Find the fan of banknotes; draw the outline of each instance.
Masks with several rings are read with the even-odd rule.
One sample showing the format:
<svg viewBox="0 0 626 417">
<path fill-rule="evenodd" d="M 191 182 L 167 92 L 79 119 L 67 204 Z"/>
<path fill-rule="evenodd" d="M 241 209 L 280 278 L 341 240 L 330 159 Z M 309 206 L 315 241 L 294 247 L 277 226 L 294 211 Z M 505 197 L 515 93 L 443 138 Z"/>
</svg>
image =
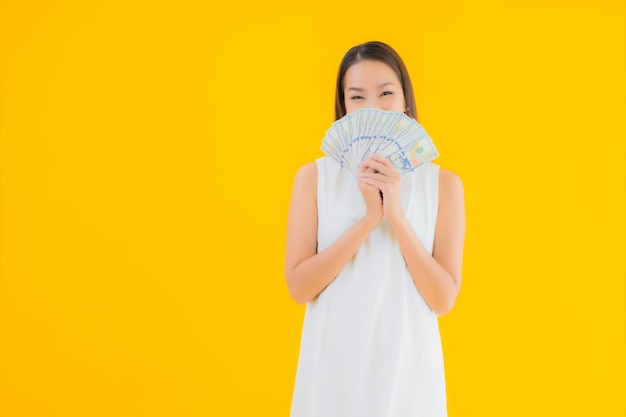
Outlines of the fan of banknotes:
<svg viewBox="0 0 626 417">
<path fill-rule="evenodd" d="M 364 108 L 355 111 L 334 122 L 327 131 L 322 143 L 321 150 L 327 155 L 340 163 L 342 167 L 358 177 L 360 163 L 373 154 L 378 154 L 389 159 L 403 177 L 425 162 L 431 161 L 438 156 L 438 152 L 424 128 L 416 121 L 403 113 L 388 111 L 372 108 Z"/>
</svg>

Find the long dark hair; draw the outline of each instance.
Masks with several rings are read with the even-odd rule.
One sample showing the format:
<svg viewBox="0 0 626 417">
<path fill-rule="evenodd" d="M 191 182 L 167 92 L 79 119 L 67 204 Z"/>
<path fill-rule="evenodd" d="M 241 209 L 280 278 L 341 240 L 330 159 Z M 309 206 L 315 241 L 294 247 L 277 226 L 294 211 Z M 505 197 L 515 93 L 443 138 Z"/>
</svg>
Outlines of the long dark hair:
<svg viewBox="0 0 626 417">
<path fill-rule="evenodd" d="M 380 61 L 388 65 L 396 74 L 401 84 L 407 108 L 405 112 L 408 116 L 417 120 L 417 112 L 412 84 L 406 67 L 401 58 L 395 50 L 388 45 L 384 43 L 376 41 L 371 41 L 353 47 L 346 53 L 341 62 L 337 76 L 335 104 L 335 121 L 346 115 L 344 88 L 344 80 L 346 72 L 350 66 L 361 61 L 366 60 Z"/>
</svg>

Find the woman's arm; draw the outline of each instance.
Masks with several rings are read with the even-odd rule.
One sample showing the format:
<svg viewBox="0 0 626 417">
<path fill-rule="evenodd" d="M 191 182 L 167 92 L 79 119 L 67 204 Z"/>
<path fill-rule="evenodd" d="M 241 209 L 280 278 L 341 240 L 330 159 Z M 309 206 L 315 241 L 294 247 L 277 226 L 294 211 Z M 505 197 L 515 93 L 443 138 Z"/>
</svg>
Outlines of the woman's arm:
<svg viewBox="0 0 626 417">
<path fill-rule="evenodd" d="M 378 189 L 361 183 L 359 187 L 367 205 L 367 211 L 366 215 L 330 246 L 321 252 L 317 254 L 317 167 L 314 161 L 302 167 L 296 175 L 294 182 L 289 210 L 286 245 L 285 275 L 289 291 L 293 299 L 300 304 L 306 303 L 313 299 L 330 283 L 334 280 L 344 266 L 355 253 L 379 222 L 382 217 L 382 206 Z"/>
<path fill-rule="evenodd" d="M 441 316 L 449 312 L 453 307 L 460 290 L 465 227 L 464 191 L 460 178 L 452 172 L 440 169 L 439 178 L 439 199 L 433 251 L 432 257 L 426 250 L 402 210 L 399 197 L 400 183 L 400 175 L 386 159 L 376 157 L 366 163 L 365 167 L 377 170 L 379 172 L 362 174 L 363 180 L 379 188 L 384 194 L 384 211 L 396 234 L 404 258 L 415 285 L 425 301 L 436 314 Z"/>
<path fill-rule="evenodd" d="M 465 228 L 464 193 L 462 183 L 459 177 L 454 173 L 440 169 L 439 182 L 439 208 L 436 221 L 434 245 L 432 256 L 428 253 L 407 220 L 406 216 L 396 216 L 389 219 L 397 236 L 403 256 L 417 288 L 429 307 L 439 316 L 446 314 L 453 308 L 460 289 Z"/>
</svg>

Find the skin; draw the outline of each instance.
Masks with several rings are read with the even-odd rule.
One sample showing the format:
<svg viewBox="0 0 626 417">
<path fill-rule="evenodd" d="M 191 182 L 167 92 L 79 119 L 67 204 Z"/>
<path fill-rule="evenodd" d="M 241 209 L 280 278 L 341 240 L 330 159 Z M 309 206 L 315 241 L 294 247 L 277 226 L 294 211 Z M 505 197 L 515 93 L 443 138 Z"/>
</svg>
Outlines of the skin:
<svg viewBox="0 0 626 417">
<path fill-rule="evenodd" d="M 440 316 L 446 314 L 453 308 L 460 289 L 465 226 L 464 191 L 460 178 L 451 171 L 440 169 L 438 211 L 432 257 L 426 250 L 408 221 L 400 202 L 401 177 L 390 161 L 383 157 L 375 155 L 361 164 L 358 186 L 366 205 L 366 214 L 336 241 L 323 251 L 317 253 L 317 169 L 315 161 L 305 165 L 296 173 L 290 202 L 286 246 L 285 276 L 290 294 L 297 303 L 303 304 L 315 299 L 335 278 L 384 216 L 388 219 L 397 237 L 401 251 L 416 288 L 433 312 Z M 350 113 L 360 108 L 369 107 L 401 112 L 405 111 L 405 102 L 401 83 L 393 70 L 383 62 L 365 60 L 354 64 L 347 70 L 344 81 L 346 111 Z"/>
</svg>

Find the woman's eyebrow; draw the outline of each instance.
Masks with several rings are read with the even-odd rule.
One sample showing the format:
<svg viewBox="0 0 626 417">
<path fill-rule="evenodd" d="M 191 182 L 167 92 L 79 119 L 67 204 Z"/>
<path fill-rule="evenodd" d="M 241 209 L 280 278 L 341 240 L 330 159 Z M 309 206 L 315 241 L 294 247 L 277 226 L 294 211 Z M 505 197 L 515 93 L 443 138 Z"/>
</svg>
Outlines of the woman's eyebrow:
<svg viewBox="0 0 626 417">
<path fill-rule="evenodd" d="M 366 91 L 362 88 L 358 87 L 350 87 L 346 90 L 349 91 L 355 91 L 359 92 Z M 378 85 L 377 88 L 381 89 L 387 86 L 394 85 L 394 83 L 392 82 L 385 82 L 385 83 Z"/>
</svg>

